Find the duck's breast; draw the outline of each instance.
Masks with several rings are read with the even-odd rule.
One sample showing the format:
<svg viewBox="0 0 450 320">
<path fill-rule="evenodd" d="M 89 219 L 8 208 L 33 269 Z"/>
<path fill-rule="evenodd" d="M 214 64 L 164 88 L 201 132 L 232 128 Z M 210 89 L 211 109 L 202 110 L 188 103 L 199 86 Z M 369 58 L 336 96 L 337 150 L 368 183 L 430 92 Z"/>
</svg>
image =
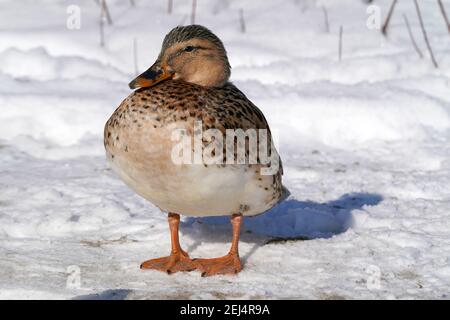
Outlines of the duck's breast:
<svg viewBox="0 0 450 320">
<path fill-rule="evenodd" d="M 266 211 L 278 200 L 281 189 L 281 175 L 265 176 L 260 174 L 260 165 L 227 165 L 213 164 L 209 165 L 180 163 L 180 159 L 174 156 L 174 147 L 180 145 L 179 133 L 183 131 L 191 137 L 194 133 L 196 121 L 203 120 L 205 126 L 213 125 L 210 121 L 220 122 L 221 114 L 214 114 L 214 108 L 204 108 L 198 101 L 209 95 L 200 86 L 170 84 L 135 92 L 125 99 L 108 121 L 105 127 L 105 145 L 107 156 L 113 169 L 123 180 L 128 185 L 140 195 L 165 211 L 194 216 L 228 215 L 234 213 L 241 213 L 245 215 L 254 215 Z"/>
</svg>

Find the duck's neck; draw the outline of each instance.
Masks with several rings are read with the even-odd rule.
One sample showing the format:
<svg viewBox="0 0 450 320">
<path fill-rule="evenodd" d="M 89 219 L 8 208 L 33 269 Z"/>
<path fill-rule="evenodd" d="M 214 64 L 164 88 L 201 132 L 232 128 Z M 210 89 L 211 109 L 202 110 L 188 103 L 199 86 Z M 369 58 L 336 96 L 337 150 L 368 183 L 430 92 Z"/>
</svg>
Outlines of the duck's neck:
<svg viewBox="0 0 450 320">
<path fill-rule="evenodd" d="M 226 59 L 204 59 L 195 63 L 190 63 L 185 65 L 180 72 L 176 74 L 174 79 L 178 79 L 203 86 L 212 87 L 221 87 L 227 83 L 229 79 L 230 75 L 230 67 Z"/>
</svg>

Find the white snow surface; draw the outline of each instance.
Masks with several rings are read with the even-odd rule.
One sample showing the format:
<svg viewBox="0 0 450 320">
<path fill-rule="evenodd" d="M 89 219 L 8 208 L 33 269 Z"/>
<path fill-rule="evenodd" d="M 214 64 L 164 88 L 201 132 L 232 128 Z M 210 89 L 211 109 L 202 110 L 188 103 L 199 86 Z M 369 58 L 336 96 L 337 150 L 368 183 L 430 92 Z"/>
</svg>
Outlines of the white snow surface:
<svg viewBox="0 0 450 320">
<path fill-rule="evenodd" d="M 289 198 L 265 214 L 245 220 L 240 247 L 244 269 L 239 275 L 201 278 L 199 272 L 168 274 L 138 270 L 141 261 L 168 254 L 170 246 L 166 214 L 135 194 L 109 168 L 105 160 L 102 136 L 104 123 L 130 91 L 126 85 L 134 76 L 133 39 L 137 39 L 138 67 L 141 72 L 154 62 L 165 34 L 176 25 L 189 23 L 191 0 L 174 0 L 174 13 L 166 14 L 166 1 L 137 0 L 135 9 L 127 1 L 107 0 L 114 25 L 105 25 L 105 47 L 99 47 L 99 8 L 94 1 L 23 1 L 1 0 L 0 9 L 0 299 L 301 299 L 449 299 L 450 277 L 450 38 L 435 0 L 420 1 L 426 28 L 440 68 L 435 69 L 430 61 L 412 2 L 399 1 L 386 38 L 366 26 L 367 3 L 355 0 L 306 1 L 302 0 L 220 0 L 198 1 L 196 22 L 213 30 L 225 43 L 232 68 L 232 80 L 265 114 L 278 139 L 285 170 L 284 183 L 292 193 Z M 192 257 L 212 257 L 226 254 L 232 234 L 227 217 L 181 220 L 181 243 Z M 66 26 L 67 8 L 72 3 L 81 8 L 81 29 L 71 31 Z M 401 13 L 407 14 L 417 41 L 425 56 L 421 60 L 413 49 Z M 339 25 L 344 27 L 342 62 L 337 61 Z M 322 6 L 327 7 L 331 32 L 325 30 Z M 246 33 L 240 32 L 239 9 L 244 9 Z M 379 0 L 383 19 L 391 1 Z M 450 13 L 450 1 L 444 1 Z"/>
</svg>

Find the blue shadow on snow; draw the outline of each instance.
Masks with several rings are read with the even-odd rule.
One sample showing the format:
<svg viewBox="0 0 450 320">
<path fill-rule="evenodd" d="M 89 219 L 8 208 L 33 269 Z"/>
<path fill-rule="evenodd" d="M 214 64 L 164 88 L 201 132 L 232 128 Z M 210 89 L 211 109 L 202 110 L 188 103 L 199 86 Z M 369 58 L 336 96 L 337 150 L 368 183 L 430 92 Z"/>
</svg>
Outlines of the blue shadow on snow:
<svg viewBox="0 0 450 320">
<path fill-rule="evenodd" d="M 286 200 L 280 203 L 270 210 L 260 215 L 253 217 L 245 217 L 244 222 L 244 231 L 250 232 L 261 236 L 266 236 L 276 238 L 284 238 L 288 239 L 293 238 L 304 237 L 308 239 L 323 238 L 328 238 L 344 232 L 352 226 L 353 221 L 352 210 L 361 209 L 365 206 L 374 206 L 379 204 L 383 199 L 381 195 L 369 193 L 351 193 L 342 195 L 339 199 L 333 200 L 325 203 L 321 203 L 310 201 Z M 215 233 L 217 229 L 228 228 L 230 218 L 226 216 L 216 217 L 188 218 L 184 223 L 189 228 L 198 223 L 206 226 L 201 228 L 207 233 L 209 233 L 207 229 Z M 226 239 L 230 239 L 227 235 Z"/>
</svg>

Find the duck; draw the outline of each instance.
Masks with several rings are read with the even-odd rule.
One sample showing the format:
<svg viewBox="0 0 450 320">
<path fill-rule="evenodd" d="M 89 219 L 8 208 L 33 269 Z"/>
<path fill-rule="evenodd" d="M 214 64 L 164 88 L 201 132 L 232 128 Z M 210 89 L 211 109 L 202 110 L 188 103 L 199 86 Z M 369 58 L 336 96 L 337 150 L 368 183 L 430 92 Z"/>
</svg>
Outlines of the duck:
<svg viewBox="0 0 450 320">
<path fill-rule="evenodd" d="M 266 212 L 288 195 L 288 191 L 282 184 L 283 169 L 280 157 L 275 147 L 268 123 L 264 115 L 230 80 L 231 68 L 223 42 L 209 29 L 199 24 L 174 27 L 164 38 L 160 52 L 153 65 L 129 83 L 130 89 L 134 90 L 117 108 L 105 124 L 104 131 L 104 143 L 107 159 L 112 169 L 132 190 L 167 214 L 171 243 L 171 250 L 168 256 L 146 260 L 140 264 L 140 269 L 161 271 L 171 274 L 178 272 L 198 270 L 204 276 L 237 274 L 243 269 L 239 254 L 239 239 L 244 217 L 252 217 Z M 230 249 L 226 255 L 212 258 L 192 258 L 181 247 L 179 237 L 180 215 L 188 217 L 229 216 L 232 227 L 232 237 Z"/>
</svg>

